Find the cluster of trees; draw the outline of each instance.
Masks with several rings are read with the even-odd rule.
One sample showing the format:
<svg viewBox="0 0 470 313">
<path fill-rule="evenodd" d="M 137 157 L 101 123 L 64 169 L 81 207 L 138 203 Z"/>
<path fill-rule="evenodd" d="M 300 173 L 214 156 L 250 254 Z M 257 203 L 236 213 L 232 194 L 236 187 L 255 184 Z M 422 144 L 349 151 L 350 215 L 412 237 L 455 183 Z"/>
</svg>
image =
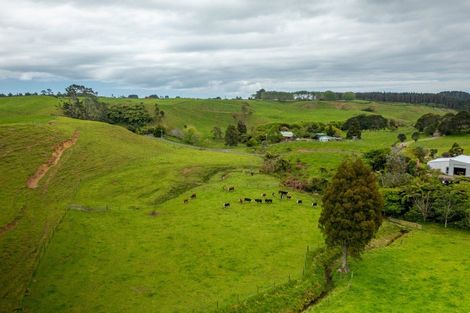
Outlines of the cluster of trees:
<svg viewBox="0 0 470 313">
<path fill-rule="evenodd" d="M 353 92 L 347 92 L 341 93 L 335 92 L 328 90 L 323 92 L 313 91 L 306 91 L 304 90 L 292 92 L 276 91 L 266 91 L 265 89 L 261 89 L 251 96 L 253 99 L 262 100 L 288 101 L 299 100 L 311 100 L 315 99 L 332 101 L 337 100 L 354 100 L 356 97 Z"/>
<path fill-rule="evenodd" d="M 153 118 L 143 104 L 137 104 L 109 105 L 98 100 L 97 93 L 91 88 L 74 84 L 66 88 L 65 93 L 66 98 L 61 102 L 61 108 L 65 116 L 80 119 L 101 121 L 116 124 L 124 125 L 130 130 L 136 132 L 140 132 L 142 127 L 153 121 L 157 122 L 158 126 L 152 129 L 148 129 L 146 132 L 164 134 L 164 128 L 161 124 L 165 115 L 164 111 L 160 110 L 157 103 L 155 106 Z"/>
<path fill-rule="evenodd" d="M 413 221 L 434 222 L 441 223 L 446 227 L 450 225 L 457 227 L 470 229 L 470 182 L 464 179 L 455 181 L 449 184 L 443 184 L 441 180 L 436 176 L 432 176 L 428 175 L 419 177 L 409 184 L 400 188 L 388 189 L 384 191 L 385 204 L 384 213 L 389 216 L 402 218 Z"/>
<path fill-rule="evenodd" d="M 372 115 L 360 114 L 362 115 L 355 116 L 348 119 L 342 126 L 342 130 L 347 130 L 355 125 L 359 125 L 360 130 L 375 130 L 384 129 L 389 126 L 389 121 L 381 115 Z"/>
<path fill-rule="evenodd" d="M 457 91 L 445 91 L 438 93 L 421 93 L 405 92 L 401 93 L 391 92 L 363 92 L 355 94 L 357 99 L 374 101 L 393 102 L 399 102 L 419 104 L 424 104 L 449 108 L 460 110 L 470 110 L 470 94 L 465 92 Z"/>
<path fill-rule="evenodd" d="M 236 125 L 228 125 L 225 131 L 224 139 L 227 146 L 235 146 L 239 143 L 246 143 L 252 138 L 247 135 L 247 128 L 246 124 L 242 120 L 238 120 Z M 221 137 L 221 131 L 219 127 L 214 127 L 212 131 L 214 138 Z"/>
<path fill-rule="evenodd" d="M 424 133 L 427 135 L 432 135 L 437 132 L 443 135 L 456 134 L 461 134 L 470 133 L 470 112 L 465 111 L 461 111 L 456 114 L 448 113 L 442 116 L 440 115 L 431 113 L 425 114 L 418 119 L 414 127 L 419 131 Z"/>
<path fill-rule="evenodd" d="M 459 91 L 447 91 L 436 93 L 426 93 L 404 92 L 400 93 L 394 92 L 335 92 L 327 90 L 323 92 L 313 91 L 297 91 L 293 92 L 273 91 L 268 91 L 261 89 L 251 96 L 254 99 L 288 101 L 300 99 L 310 100 L 314 99 L 334 101 L 335 100 L 353 100 L 355 99 L 373 101 L 392 102 L 402 102 L 406 103 L 430 105 L 455 109 L 470 111 L 470 93 Z"/>
</svg>

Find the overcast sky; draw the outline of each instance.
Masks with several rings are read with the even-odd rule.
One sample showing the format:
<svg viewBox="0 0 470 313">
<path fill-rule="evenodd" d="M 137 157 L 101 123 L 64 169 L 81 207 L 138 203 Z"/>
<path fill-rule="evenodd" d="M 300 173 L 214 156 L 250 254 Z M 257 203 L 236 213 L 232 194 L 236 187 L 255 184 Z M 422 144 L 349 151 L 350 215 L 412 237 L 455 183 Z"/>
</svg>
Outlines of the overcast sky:
<svg viewBox="0 0 470 313">
<path fill-rule="evenodd" d="M 305 1 L 251 0 L 135 0 L 131 1 L 91 0 L 70 1 L 54 0 L 0 0 L 0 92 L 38 90 L 49 87 L 61 91 L 66 84 L 76 82 L 93 86 L 103 95 L 130 93 L 191 96 L 200 97 L 249 95 L 261 87 L 269 90 L 412 91 L 470 90 L 470 0 L 437 1 L 433 0 L 404 0 L 400 1 L 370 0 Z"/>
</svg>

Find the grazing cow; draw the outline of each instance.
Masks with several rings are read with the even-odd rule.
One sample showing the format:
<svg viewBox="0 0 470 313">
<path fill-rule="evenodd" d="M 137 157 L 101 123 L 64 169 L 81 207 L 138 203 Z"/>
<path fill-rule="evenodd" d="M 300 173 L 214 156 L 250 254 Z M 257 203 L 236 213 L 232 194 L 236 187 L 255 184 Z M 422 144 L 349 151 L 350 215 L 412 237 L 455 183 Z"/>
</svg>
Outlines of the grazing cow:
<svg viewBox="0 0 470 313">
<path fill-rule="evenodd" d="M 286 191 L 279 190 L 278 192 L 280 195 L 281 199 L 283 199 L 283 197 L 288 195 L 288 192 Z"/>
<path fill-rule="evenodd" d="M 250 172 L 251 176 L 254 176 L 254 172 L 252 171 Z"/>
<path fill-rule="evenodd" d="M 273 192 L 272 191 L 272 196 L 273 198 L 276 197 L 275 193 Z"/>
<path fill-rule="evenodd" d="M 250 198 L 244 198 L 244 200 L 243 198 L 244 202 L 249 202 L 249 203 L 253 200 Z"/>
<path fill-rule="evenodd" d="M 240 204 L 243 204 L 244 202 L 242 198 L 239 199 Z"/>
<path fill-rule="evenodd" d="M 189 202 L 189 200 L 188 199 L 184 199 L 183 203 L 184 201 L 184 204 L 188 204 Z"/>
<path fill-rule="evenodd" d="M 287 195 L 287 199 L 291 199 L 293 197 L 291 195 Z"/>
<path fill-rule="evenodd" d="M 302 204 L 302 200 L 297 200 L 296 204 L 297 203 L 298 204 Z"/>
<path fill-rule="evenodd" d="M 267 203 L 271 204 L 272 203 L 272 199 L 265 199 L 265 203 Z"/>
<path fill-rule="evenodd" d="M 266 193 L 262 193 L 262 197 L 266 197 Z"/>
<path fill-rule="evenodd" d="M 230 186 L 228 189 L 229 193 L 230 192 L 235 190 L 235 187 L 234 186 Z"/>
<path fill-rule="evenodd" d="M 195 199 L 197 197 L 196 193 L 194 193 L 191 195 L 191 199 Z"/>
<path fill-rule="evenodd" d="M 230 207 L 230 203 L 224 203 L 223 206 L 223 208 L 229 208 Z"/>
<path fill-rule="evenodd" d="M 316 207 L 317 206 L 317 202 L 312 202 L 312 207 Z"/>
<path fill-rule="evenodd" d="M 262 203 L 262 199 L 254 199 L 256 203 Z"/>
</svg>

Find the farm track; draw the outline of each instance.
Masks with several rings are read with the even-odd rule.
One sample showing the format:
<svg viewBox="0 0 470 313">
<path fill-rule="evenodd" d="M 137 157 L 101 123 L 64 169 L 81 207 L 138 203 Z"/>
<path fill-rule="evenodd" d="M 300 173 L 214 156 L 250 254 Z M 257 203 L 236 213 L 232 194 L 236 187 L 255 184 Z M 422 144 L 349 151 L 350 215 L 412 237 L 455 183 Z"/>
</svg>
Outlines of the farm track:
<svg viewBox="0 0 470 313">
<path fill-rule="evenodd" d="M 33 175 L 29 177 L 26 184 L 28 188 L 33 189 L 37 188 L 41 179 L 46 175 L 50 168 L 58 164 L 64 152 L 71 147 L 76 143 L 80 135 L 78 131 L 75 131 L 70 139 L 63 142 L 58 145 L 54 150 L 51 155 L 51 156 L 47 162 L 40 165 L 36 171 Z"/>
</svg>

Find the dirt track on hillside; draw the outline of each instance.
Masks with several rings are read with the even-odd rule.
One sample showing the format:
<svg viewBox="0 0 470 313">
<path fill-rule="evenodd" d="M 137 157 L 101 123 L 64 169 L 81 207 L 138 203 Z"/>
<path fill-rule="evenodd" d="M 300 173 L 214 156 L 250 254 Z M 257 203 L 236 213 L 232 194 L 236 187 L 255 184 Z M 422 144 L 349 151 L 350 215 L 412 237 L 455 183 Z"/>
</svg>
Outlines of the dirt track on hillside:
<svg viewBox="0 0 470 313">
<path fill-rule="evenodd" d="M 51 167 L 55 166 L 59 162 L 62 155 L 65 151 L 74 145 L 77 141 L 80 135 L 78 131 L 75 131 L 70 139 L 63 142 L 57 145 L 53 151 L 51 156 L 47 162 L 39 166 L 35 173 L 29 177 L 26 184 L 28 188 L 34 189 L 38 187 L 40 181 L 45 175 Z"/>
</svg>

